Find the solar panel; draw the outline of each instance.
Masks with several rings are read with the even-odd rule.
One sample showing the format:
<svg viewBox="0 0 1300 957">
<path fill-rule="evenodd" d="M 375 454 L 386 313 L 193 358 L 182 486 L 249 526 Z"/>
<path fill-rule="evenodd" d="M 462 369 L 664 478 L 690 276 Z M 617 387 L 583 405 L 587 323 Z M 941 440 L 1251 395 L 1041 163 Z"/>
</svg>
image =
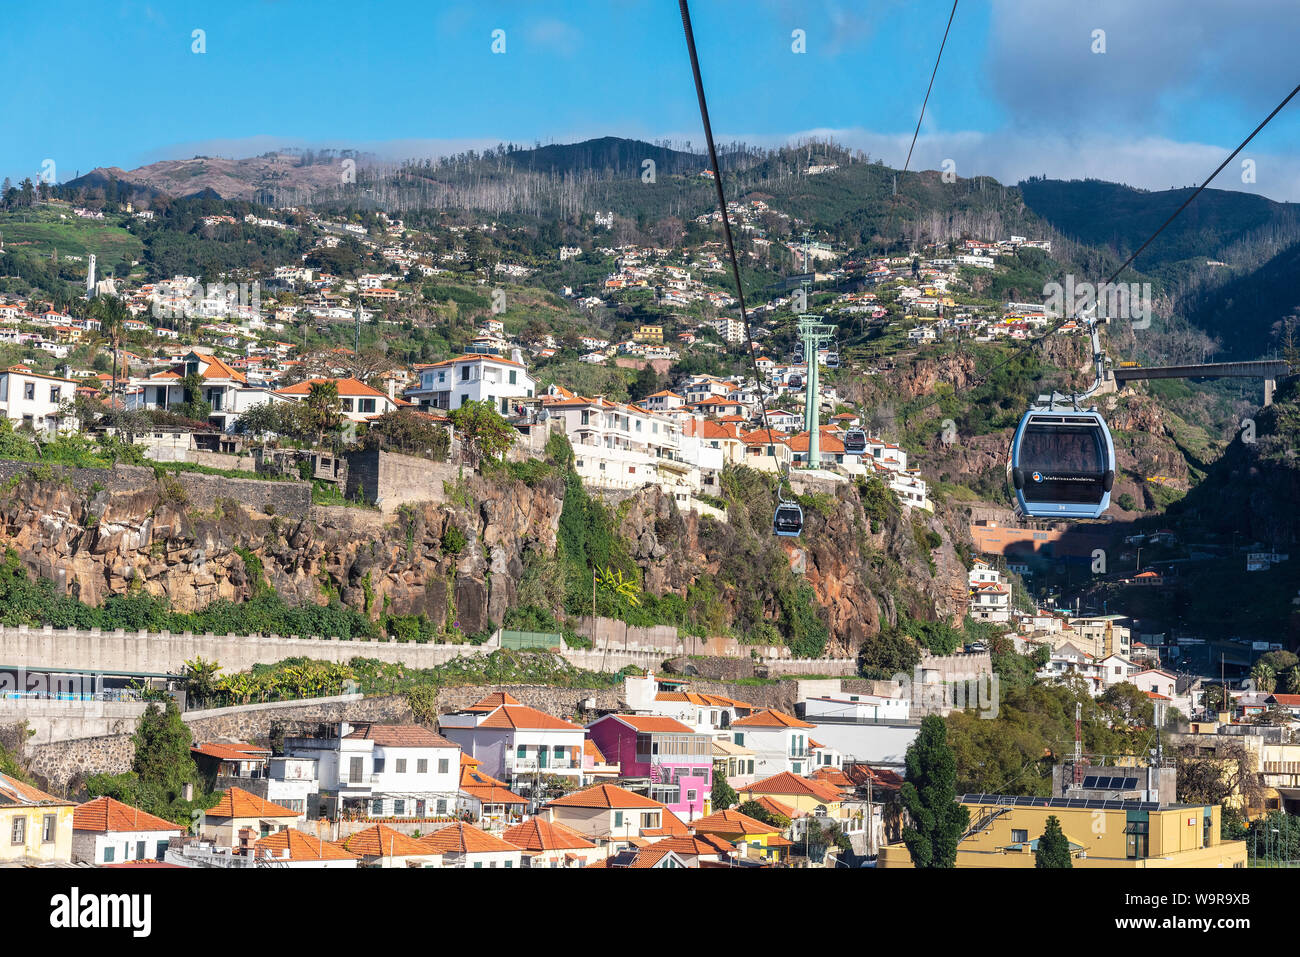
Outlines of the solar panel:
<svg viewBox="0 0 1300 957">
<path fill-rule="evenodd" d="M 1096 775 L 1088 775 L 1083 780 L 1082 787 L 1086 789 L 1092 789 L 1096 787 L 1097 781 L 1098 779 Z"/>
<path fill-rule="evenodd" d="M 1097 789 L 1104 790 L 1108 790 L 1112 788 L 1112 778 L 1108 777 L 1098 777 Z"/>
<path fill-rule="evenodd" d="M 1136 789 L 1138 784 L 1138 779 L 1135 777 L 1128 777 L 1124 779 L 1123 788 L 1125 790 L 1129 790 Z"/>
</svg>

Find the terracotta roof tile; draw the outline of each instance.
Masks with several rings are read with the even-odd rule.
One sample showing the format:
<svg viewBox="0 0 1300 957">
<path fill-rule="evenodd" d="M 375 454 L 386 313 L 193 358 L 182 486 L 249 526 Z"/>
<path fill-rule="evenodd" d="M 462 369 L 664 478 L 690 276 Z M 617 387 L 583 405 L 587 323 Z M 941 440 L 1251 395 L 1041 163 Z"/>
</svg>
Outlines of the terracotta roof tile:
<svg viewBox="0 0 1300 957">
<path fill-rule="evenodd" d="M 535 817 L 504 831 L 503 838 L 515 846 L 529 851 L 562 850 L 578 848 L 593 848 L 597 846 L 575 831 L 561 824 Z"/>
<path fill-rule="evenodd" d="M 260 858 L 263 851 L 271 851 L 270 856 L 277 860 L 300 861 L 329 860 L 358 860 L 358 855 L 350 852 L 337 844 L 326 842 L 317 836 L 309 835 L 292 828 L 286 828 L 258 840 L 254 844 L 254 853 Z"/>
<path fill-rule="evenodd" d="M 370 740 L 383 747 L 442 748 L 459 750 L 459 745 L 419 725 L 361 724 L 344 737 L 348 739 Z"/>
<path fill-rule="evenodd" d="M 598 785 L 568 794 L 549 802 L 549 807 L 562 807 L 624 809 L 634 808 L 657 809 L 670 813 L 663 804 L 612 784 L 598 784 Z"/>
<path fill-rule="evenodd" d="M 429 856 L 438 853 L 424 846 L 422 842 L 382 824 L 379 824 L 352 834 L 338 843 L 345 849 L 353 854 L 365 857 L 414 856 Z"/>
<path fill-rule="evenodd" d="M 17 780 L 6 775 L 0 774 L 0 806 L 31 805 L 57 805 L 72 806 L 76 802 L 63 800 Z"/>
<path fill-rule="evenodd" d="M 733 727 L 763 727 L 812 728 L 817 726 L 774 709 L 765 709 L 733 722 Z"/>
<path fill-rule="evenodd" d="M 215 818 L 258 818 L 262 817 L 279 818 L 296 818 L 300 816 L 299 812 L 277 805 L 238 787 L 232 787 L 223 793 L 217 804 L 206 812 L 207 816 Z"/>
<path fill-rule="evenodd" d="M 583 727 L 524 705 L 507 705 L 498 707 L 476 727 L 483 728 L 560 730 L 586 731 Z"/>
<path fill-rule="evenodd" d="M 438 830 L 421 838 L 418 842 L 430 852 L 442 854 L 455 852 L 462 853 L 484 853 L 521 850 L 518 846 L 504 840 L 466 823 L 459 822 Z"/>
<path fill-rule="evenodd" d="M 169 831 L 179 834 L 185 829 L 182 825 L 161 818 L 112 798 L 104 796 L 77 806 L 74 811 L 74 830 L 101 832 Z"/>
<path fill-rule="evenodd" d="M 768 834 L 779 833 L 779 829 L 733 809 L 720 811 L 699 819 L 690 823 L 690 827 L 697 832 L 724 834 Z"/>
<path fill-rule="evenodd" d="M 751 784 L 742 789 L 742 793 L 747 793 L 752 796 L 777 794 L 812 797 L 824 802 L 837 802 L 842 799 L 838 789 L 821 781 L 808 779 L 789 772 L 783 772 L 766 779 Z"/>
</svg>

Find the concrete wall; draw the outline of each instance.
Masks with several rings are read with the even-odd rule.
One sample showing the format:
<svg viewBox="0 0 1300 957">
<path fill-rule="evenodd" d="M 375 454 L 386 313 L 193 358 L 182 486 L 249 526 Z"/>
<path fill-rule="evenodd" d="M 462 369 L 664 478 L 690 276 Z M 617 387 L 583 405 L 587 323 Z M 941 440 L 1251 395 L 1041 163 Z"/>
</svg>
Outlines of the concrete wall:
<svg viewBox="0 0 1300 957">
<path fill-rule="evenodd" d="M 919 665 L 924 672 L 935 671 L 939 676 L 941 681 L 948 681 L 965 679 L 973 676 L 992 673 L 991 657 L 988 652 L 972 654 L 957 654 L 946 656 L 923 655 Z"/>
<path fill-rule="evenodd" d="M 0 698 L 0 725 L 25 721 L 32 734 L 28 739 L 29 744 L 34 745 L 69 739 L 131 733 L 146 706 L 143 702 L 97 701 L 82 702 L 27 698 L 18 699 Z"/>
<path fill-rule="evenodd" d="M 482 645 L 343 640 L 314 637 L 206 635 L 139 632 L 63 629 L 48 627 L 0 626 L 0 666 L 15 668 L 70 668 L 101 672 L 177 673 L 195 655 L 218 662 L 227 673 L 246 670 L 256 663 L 268 664 L 296 656 L 344 663 L 357 655 L 420 668 L 434 667 L 460 655 L 491 653 L 498 647 L 492 639 Z"/>
<path fill-rule="evenodd" d="M 355 499 L 359 492 L 364 501 L 378 505 L 385 512 L 393 511 L 402 504 L 417 502 L 432 502 L 441 504 L 447 501 L 443 482 L 456 482 L 461 473 L 461 466 L 450 462 L 438 462 L 423 458 L 384 451 L 372 450 L 344 453 L 348 468 L 345 494 L 348 499 Z"/>
</svg>

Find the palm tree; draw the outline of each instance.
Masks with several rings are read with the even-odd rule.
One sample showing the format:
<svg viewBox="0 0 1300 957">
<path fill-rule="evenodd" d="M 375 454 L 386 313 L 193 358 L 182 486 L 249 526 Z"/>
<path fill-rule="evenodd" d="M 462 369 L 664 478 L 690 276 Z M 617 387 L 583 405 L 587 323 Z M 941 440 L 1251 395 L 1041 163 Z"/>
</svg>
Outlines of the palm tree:
<svg viewBox="0 0 1300 957">
<path fill-rule="evenodd" d="M 338 412 L 340 403 L 337 380 L 322 380 L 311 384 L 306 401 L 312 427 L 317 430 L 318 445 L 323 444 L 325 432 L 332 431 L 338 427 L 340 418 Z"/>
<path fill-rule="evenodd" d="M 97 319 L 99 323 L 99 336 L 102 340 L 111 344 L 113 351 L 112 388 L 111 407 L 116 410 L 117 404 L 118 376 L 120 365 L 119 353 L 125 330 L 124 324 L 129 314 L 122 300 L 113 296 L 99 296 L 92 300 L 88 312 L 91 318 Z"/>
</svg>

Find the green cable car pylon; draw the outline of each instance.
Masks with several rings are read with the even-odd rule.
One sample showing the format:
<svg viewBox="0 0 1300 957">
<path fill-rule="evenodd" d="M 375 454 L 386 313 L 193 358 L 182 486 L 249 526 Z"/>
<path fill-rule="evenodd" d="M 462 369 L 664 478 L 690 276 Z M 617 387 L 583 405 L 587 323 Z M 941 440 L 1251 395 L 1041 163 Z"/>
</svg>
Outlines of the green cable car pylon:
<svg viewBox="0 0 1300 957">
<path fill-rule="evenodd" d="M 798 323 L 798 330 L 803 346 L 807 372 L 805 379 L 805 405 L 804 424 L 809 436 L 809 442 L 806 466 L 810 468 L 820 468 L 820 434 L 819 425 L 820 403 L 819 384 L 820 380 L 818 356 L 821 345 L 833 339 L 838 330 L 835 326 L 821 322 L 819 316 L 800 316 Z"/>
</svg>

